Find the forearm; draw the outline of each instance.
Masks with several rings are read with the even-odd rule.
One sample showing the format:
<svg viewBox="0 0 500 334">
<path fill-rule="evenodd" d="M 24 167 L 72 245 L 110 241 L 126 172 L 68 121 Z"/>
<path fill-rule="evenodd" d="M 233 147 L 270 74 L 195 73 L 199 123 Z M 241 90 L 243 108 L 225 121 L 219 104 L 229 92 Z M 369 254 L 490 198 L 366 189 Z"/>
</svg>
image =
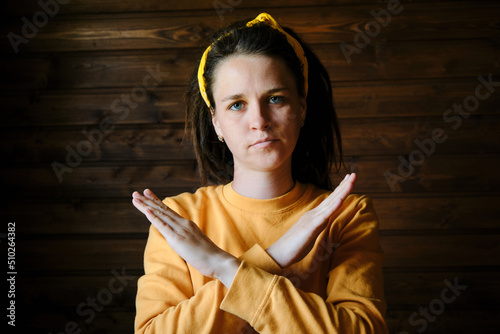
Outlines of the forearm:
<svg viewBox="0 0 500 334">
<path fill-rule="evenodd" d="M 180 295 L 173 289 L 169 290 L 159 289 L 158 286 L 162 284 L 160 280 L 150 277 L 146 277 L 143 281 L 139 283 L 136 306 L 137 310 L 135 322 L 135 332 L 139 334 L 146 333 L 208 333 L 222 329 L 223 324 L 218 321 L 220 311 L 217 305 L 214 301 L 221 301 L 226 293 L 225 289 L 220 282 L 214 281 L 207 283 L 192 296 L 179 302 L 174 300 Z"/>
<path fill-rule="evenodd" d="M 224 255 L 220 256 L 217 264 L 217 268 L 213 277 L 217 279 L 228 289 L 229 289 L 237 272 L 240 265 L 241 261 L 230 255 L 226 253 L 228 255 L 224 256 Z"/>
<path fill-rule="evenodd" d="M 377 310 L 383 302 L 359 296 L 349 296 L 349 300 L 339 301 L 334 302 L 325 300 L 315 293 L 309 293 L 295 287 L 290 280 L 282 276 L 270 274 L 244 262 L 241 266 L 232 285 L 221 304 L 221 309 L 242 318 L 248 322 L 260 333 L 293 332 L 313 333 L 387 333 L 382 314 Z"/>
</svg>

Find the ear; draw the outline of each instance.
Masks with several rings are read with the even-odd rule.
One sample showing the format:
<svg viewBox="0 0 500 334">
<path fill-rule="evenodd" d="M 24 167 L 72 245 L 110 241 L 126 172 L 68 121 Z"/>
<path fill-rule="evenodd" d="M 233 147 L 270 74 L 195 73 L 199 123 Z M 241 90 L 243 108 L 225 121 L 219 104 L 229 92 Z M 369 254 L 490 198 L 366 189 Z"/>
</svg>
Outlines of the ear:
<svg viewBox="0 0 500 334">
<path fill-rule="evenodd" d="M 222 136 L 222 134 L 218 120 L 215 113 L 214 109 L 212 107 L 210 108 L 212 119 L 212 123 L 216 132 L 218 136 Z"/>
</svg>

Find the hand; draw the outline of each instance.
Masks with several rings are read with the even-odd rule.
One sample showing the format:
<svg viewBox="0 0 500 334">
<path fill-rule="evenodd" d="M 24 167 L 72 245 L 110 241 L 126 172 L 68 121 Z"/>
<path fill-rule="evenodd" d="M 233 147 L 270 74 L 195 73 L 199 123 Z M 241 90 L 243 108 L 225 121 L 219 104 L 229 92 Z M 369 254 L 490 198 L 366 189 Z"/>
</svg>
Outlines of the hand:
<svg viewBox="0 0 500 334">
<path fill-rule="evenodd" d="M 151 190 L 146 189 L 143 196 L 137 192 L 134 192 L 132 201 L 135 207 L 142 212 L 164 237 L 171 248 L 188 263 L 198 270 L 201 274 L 205 276 L 219 279 L 225 286 L 229 288 L 239 266 L 239 262 L 235 257 L 224 251 L 214 244 L 199 228 L 196 224 L 182 217 L 169 208 L 156 197 Z"/>
<path fill-rule="evenodd" d="M 337 209 L 341 207 L 342 203 L 352 190 L 356 178 L 356 174 L 348 174 L 335 190 L 321 203 L 315 208 L 303 214 L 295 224 L 279 239 L 272 245 L 265 250 L 283 269 L 303 259 L 312 248 L 316 239 L 320 232 L 324 230 L 329 220 L 329 218 Z"/>
</svg>

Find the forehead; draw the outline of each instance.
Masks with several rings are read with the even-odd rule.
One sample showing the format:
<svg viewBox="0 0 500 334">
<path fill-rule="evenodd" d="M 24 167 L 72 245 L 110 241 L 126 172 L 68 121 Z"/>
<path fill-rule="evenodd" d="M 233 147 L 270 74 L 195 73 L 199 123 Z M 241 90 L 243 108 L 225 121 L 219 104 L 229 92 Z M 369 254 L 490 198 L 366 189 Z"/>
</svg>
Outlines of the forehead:
<svg viewBox="0 0 500 334">
<path fill-rule="evenodd" d="M 220 98 L 224 95 L 233 94 L 243 94 L 261 90 L 265 91 L 279 87 L 285 87 L 291 90 L 295 88 L 295 80 L 292 73 L 282 59 L 261 55 L 236 55 L 228 58 L 219 64 L 214 72 L 213 91 L 215 99 Z"/>
</svg>

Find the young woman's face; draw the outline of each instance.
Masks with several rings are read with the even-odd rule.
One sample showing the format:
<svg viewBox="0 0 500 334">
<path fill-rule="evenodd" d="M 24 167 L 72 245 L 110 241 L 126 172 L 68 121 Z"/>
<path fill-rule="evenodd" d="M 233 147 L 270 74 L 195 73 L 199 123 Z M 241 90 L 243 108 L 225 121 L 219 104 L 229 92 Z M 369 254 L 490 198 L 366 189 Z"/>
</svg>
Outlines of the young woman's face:
<svg viewBox="0 0 500 334">
<path fill-rule="evenodd" d="M 282 60 L 264 56 L 238 55 L 227 59 L 219 65 L 215 72 L 215 78 L 213 86 L 213 92 L 216 108 L 212 118 L 214 127 L 218 135 L 222 136 L 233 155 L 235 166 L 235 171 L 243 169 L 259 171 L 270 171 L 282 168 L 291 168 L 291 157 L 299 135 L 301 122 L 305 119 L 306 107 L 305 99 L 300 97 L 298 93 L 295 78 Z"/>
</svg>

